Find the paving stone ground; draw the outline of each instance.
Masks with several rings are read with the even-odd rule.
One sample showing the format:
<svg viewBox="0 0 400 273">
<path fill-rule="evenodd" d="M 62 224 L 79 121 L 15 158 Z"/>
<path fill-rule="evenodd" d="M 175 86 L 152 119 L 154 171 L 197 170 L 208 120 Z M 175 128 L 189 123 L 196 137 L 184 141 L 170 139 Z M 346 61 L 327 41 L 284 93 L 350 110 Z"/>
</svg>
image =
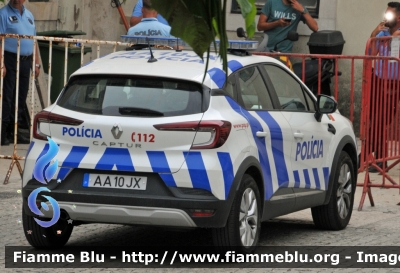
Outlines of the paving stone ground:
<svg viewBox="0 0 400 273">
<path fill-rule="evenodd" d="M 265 246 L 357 246 L 361 249 L 365 246 L 400 246 L 400 205 L 399 190 L 391 189 L 373 188 L 372 192 L 375 202 L 375 206 L 371 207 L 367 197 L 362 211 L 357 210 L 363 188 L 358 187 L 356 193 L 355 204 L 351 221 L 345 230 L 337 232 L 319 230 L 314 227 L 310 210 L 305 210 L 280 217 L 270 221 L 263 223 L 260 241 L 260 245 Z M 208 245 L 212 244 L 210 232 L 206 230 L 190 230 L 160 229 L 148 227 L 138 227 L 104 224 L 92 224 L 75 227 L 68 244 L 72 246 L 102 246 L 107 247 L 137 245 L 176 245 L 185 246 Z M 21 186 L 21 180 L 16 166 L 13 170 L 8 184 L 4 185 L 2 179 L 0 184 L 0 272 L 33 272 L 54 273 L 75 272 L 75 269 L 4 269 L 4 246 L 28 246 L 21 223 L 21 195 L 17 192 Z M 79 269 L 79 272 L 184 272 L 190 271 L 195 272 L 231 272 L 269 272 L 273 269 L 259 269 L 249 268 L 247 269 L 109 269 Z M 400 267 L 396 269 L 385 268 L 369 269 L 299 269 L 274 269 L 274 272 L 383 272 L 400 272 Z M 5 177 L 10 164 L 12 160 L 0 159 L 0 180 Z M 395 168 L 389 174 L 399 183 L 400 168 Z M 24 155 L 28 145 L 19 145 L 18 154 Z M 12 154 L 10 147 L 0 149 L 0 154 Z M 371 174 L 371 181 L 381 181 L 382 177 L 376 174 Z M 358 179 L 359 183 L 364 181 L 364 173 L 360 173 Z"/>
</svg>

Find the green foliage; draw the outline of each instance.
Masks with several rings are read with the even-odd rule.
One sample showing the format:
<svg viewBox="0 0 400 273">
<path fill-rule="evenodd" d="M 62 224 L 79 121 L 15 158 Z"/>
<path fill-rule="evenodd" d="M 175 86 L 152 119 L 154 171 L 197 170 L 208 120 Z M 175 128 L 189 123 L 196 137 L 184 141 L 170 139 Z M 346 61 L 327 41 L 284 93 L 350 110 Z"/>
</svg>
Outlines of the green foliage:
<svg viewBox="0 0 400 273">
<path fill-rule="evenodd" d="M 215 30 L 212 24 L 213 17 L 212 10 L 213 5 L 208 3 L 218 2 L 220 1 L 204 0 L 153 0 L 152 3 L 153 7 L 168 21 L 171 27 L 171 34 L 184 40 L 189 43 L 195 52 L 202 57 L 204 52 L 205 53 L 216 35 Z"/>
<path fill-rule="evenodd" d="M 227 0 L 152 0 L 152 5 L 169 23 L 171 27 L 171 34 L 182 39 L 189 44 L 197 55 L 202 58 L 205 52 L 210 53 L 210 47 L 211 43 L 215 43 L 216 39 L 220 39 L 220 47 L 218 53 L 223 62 L 223 69 L 227 72 L 227 47 L 228 41 L 226 33 L 226 14 Z M 246 31 L 251 38 L 255 31 L 255 23 L 254 21 L 256 13 L 255 0 L 237 0 L 242 10 L 242 14 L 245 19 Z"/>
<path fill-rule="evenodd" d="M 255 18 L 257 12 L 255 4 L 255 0 L 236 0 L 241 8 L 241 10 L 243 18 L 245 18 L 246 30 L 248 36 L 251 37 L 253 36 L 255 32 L 256 26 L 254 18 Z"/>
</svg>

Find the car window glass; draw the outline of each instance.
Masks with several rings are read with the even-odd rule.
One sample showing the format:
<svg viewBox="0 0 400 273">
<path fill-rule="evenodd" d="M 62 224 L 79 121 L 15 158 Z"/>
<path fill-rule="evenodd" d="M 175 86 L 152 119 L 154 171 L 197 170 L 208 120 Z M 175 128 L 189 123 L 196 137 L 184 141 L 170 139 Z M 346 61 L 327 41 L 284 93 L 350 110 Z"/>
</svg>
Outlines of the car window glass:
<svg viewBox="0 0 400 273">
<path fill-rule="evenodd" d="M 309 111 L 313 112 L 317 111 L 315 109 L 315 102 L 313 98 L 312 98 L 310 94 L 304 91 L 303 91 L 305 95 L 307 102 L 309 110 Z"/>
<path fill-rule="evenodd" d="M 230 76 L 227 81 L 225 86 L 224 89 L 233 99 L 234 97 L 234 90 L 235 82 L 235 78 L 234 76 Z"/>
<path fill-rule="evenodd" d="M 272 110 L 273 108 L 272 102 L 266 86 L 264 81 L 257 67 L 250 67 L 242 69 L 238 72 L 239 86 L 240 93 L 245 109 L 250 110 Z"/>
<path fill-rule="evenodd" d="M 300 83 L 293 78 L 288 72 L 283 69 L 273 65 L 266 64 L 264 66 L 274 87 L 280 103 L 280 109 L 288 111 L 313 111 L 314 105 L 307 102 L 312 98 L 306 98 L 306 95 Z"/>
<path fill-rule="evenodd" d="M 173 116 L 194 114 L 202 112 L 202 86 L 196 83 L 159 79 L 114 77 L 112 76 L 97 77 L 91 76 L 73 78 L 66 88 L 57 104 L 62 107 L 79 112 L 97 114 L 116 116 L 120 116 L 121 108 L 136 108 L 145 109 L 142 113 L 136 109 L 133 113 L 136 115 L 145 115 L 149 113 L 147 110 L 155 111 L 160 113 L 164 116 Z"/>
</svg>

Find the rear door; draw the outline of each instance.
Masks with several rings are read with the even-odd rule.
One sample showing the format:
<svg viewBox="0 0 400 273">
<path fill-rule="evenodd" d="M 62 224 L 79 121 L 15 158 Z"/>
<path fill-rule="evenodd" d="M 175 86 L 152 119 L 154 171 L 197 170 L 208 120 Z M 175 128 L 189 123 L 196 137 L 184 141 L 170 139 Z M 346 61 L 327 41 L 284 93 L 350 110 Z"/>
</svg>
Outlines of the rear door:
<svg viewBox="0 0 400 273">
<path fill-rule="evenodd" d="M 265 189 L 264 199 L 278 202 L 282 212 L 292 211 L 294 203 L 293 191 L 287 188 L 290 182 L 291 167 L 290 158 L 291 146 L 288 137 L 291 130 L 289 123 L 282 115 L 280 111 L 275 111 L 271 97 L 259 67 L 255 65 L 253 66 L 248 66 L 236 72 L 237 78 L 237 83 L 238 101 L 245 110 L 242 113 L 249 122 L 255 143 L 258 149 L 259 159 L 263 173 Z"/>
<path fill-rule="evenodd" d="M 177 172 L 185 160 L 183 151 L 190 151 L 196 132 L 192 128 L 174 132 L 154 127 L 158 124 L 173 124 L 190 121 L 195 124 L 201 121 L 204 112 L 202 87 L 200 84 L 156 78 L 133 78 L 102 75 L 104 76 L 95 76 L 76 77 L 70 81 L 58 102 L 51 113 L 77 119 L 83 121 L 79 126 L 66 124 L 50 123 L 49 129 L 52 139 L 60 146 L 59 159 L 65 172 L 72 168 L 78 168 L 100 170 L 109 170 L 169 173 Z"/>
</svg>

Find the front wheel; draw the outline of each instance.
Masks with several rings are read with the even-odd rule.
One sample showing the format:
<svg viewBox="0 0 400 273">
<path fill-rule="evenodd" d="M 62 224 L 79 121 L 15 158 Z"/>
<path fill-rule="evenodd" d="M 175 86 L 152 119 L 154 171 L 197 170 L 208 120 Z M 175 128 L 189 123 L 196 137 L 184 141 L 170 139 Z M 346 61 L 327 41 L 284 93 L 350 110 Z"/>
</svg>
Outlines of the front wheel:
<svg viewBox="0 0 400 273">
<path fill-rule="evenodd" d="M 336 170 L 332 170 L 334 175 L 333 188 L 331 194 L 330 199 L 328 204 L 312 208 L 312 215 L 315 225 L 319 228 L 333 230 L 342 230 L 347 226 L 350 220 L 353 208 L 355 188 L 356 184 L 353 163 L 349 155 L 343 150 L 340 155 Z"/>
<path fill-rule="evenodd" d="M 249 175 L 245 174 L 242 179 L 240 187 L 234 199 L 228 219 L 225 228 L 213 229 L 213 237 L 214 245 L 223 249 L 224 250 L 235 250 L 246 253 L 250 253 L 254 251 L 259 239 L 261 224 L 261 202 L 259 190 L 254 179 Z"/>
</svg>

